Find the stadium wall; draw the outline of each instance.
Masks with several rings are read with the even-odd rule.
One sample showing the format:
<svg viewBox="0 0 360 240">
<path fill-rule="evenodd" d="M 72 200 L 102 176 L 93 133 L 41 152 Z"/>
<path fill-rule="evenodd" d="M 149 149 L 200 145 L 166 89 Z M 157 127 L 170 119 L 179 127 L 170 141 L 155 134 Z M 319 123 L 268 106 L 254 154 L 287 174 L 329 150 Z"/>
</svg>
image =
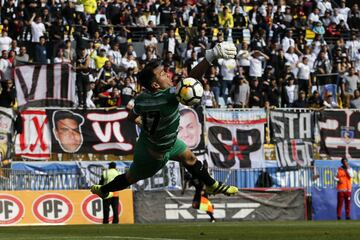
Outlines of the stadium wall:
<svg viewBox="0 0 360 240">
<path fill-rule="evenodd" d="M 102 211 L 102 200 L 97 196 L 92 194 L 87 190 L 74 190 L 70 191 L 0 191 L 0 226 L 17 225 L 48 225 L 77 224 L 98 224 L 102 223 L 103 214 Z M 129 224 L 134 223 L 133 206 L 133 191 L 128 189 L 119 193 L 120 202 L 119 207 L 119 217 L 120 223 Z M 112 213 L 110 210 L 110 221 L 112 218 Z"/>
</svg>

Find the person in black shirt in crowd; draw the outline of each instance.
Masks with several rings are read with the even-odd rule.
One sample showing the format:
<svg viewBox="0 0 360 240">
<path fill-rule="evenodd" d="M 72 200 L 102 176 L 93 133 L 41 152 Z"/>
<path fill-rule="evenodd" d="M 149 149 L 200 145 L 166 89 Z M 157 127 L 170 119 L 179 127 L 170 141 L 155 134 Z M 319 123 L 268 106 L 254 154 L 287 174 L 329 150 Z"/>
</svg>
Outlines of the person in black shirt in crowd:
<svg viewBox="0 0 360 240">
<path fill-rule="evenodd" d="M 1 84 L 2 90 L 0 94 L 0 106 L 2 107 L 9 108 L 13 107 L 16 101 L 16 92 L 15 87 L 13 81 L 9 79 L 9 80 L 2 81 Z"/>
</svg>

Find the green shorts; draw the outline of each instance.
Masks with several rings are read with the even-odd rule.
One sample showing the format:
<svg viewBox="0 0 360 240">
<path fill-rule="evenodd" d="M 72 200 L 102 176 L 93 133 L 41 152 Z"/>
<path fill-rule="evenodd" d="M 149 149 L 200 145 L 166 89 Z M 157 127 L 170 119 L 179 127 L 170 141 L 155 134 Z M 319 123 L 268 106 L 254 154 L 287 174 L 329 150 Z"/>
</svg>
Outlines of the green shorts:
<svg viewBox="0 0 360 240">
<path fill-rule="evenodd" d="M 145 179 L 154 175 L 161 169 L 165 166 L 168 160 L 172 159 L 185 151 L 187 147 L 185 143 L 181 139 L 177 139 L 173 147 L 168 151 L 164 153 L 162 159 L 155 159 L 149 154 L 145 140 L 140 137 L 135 146 L 134 155 L 134 159 L 129 169 L 131 177 L 137 180 Z"/>
</svg>

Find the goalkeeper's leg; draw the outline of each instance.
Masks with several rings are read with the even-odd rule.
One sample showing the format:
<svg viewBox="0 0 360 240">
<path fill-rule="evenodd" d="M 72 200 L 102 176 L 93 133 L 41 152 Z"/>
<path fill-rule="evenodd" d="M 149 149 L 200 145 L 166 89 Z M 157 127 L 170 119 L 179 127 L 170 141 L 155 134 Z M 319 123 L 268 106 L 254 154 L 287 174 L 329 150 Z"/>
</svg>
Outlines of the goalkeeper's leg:
<svg viewBox="0 0 360 240">
<path fill-rule="evenodd" d="M 91 186 L 91 191 L 92 193 L 97 195 L 102 198 L 105 199 L 111 198 L 113 194 L 111 193 L 114 192 L 119 191 L 125 189 L 131 185 L 132 184 L 136 182 L 136 181 L 132 179 L 128 172 L 115 177 L 110 183 L 103 185 L 95 185 Z"/>
<path fill-rule="evenodd" d="M 213 194 L 213 195 L 221 193 L 228 196 L 233 195 L 234 195 L 238 192 L 238 188 L 234 186 L 230 186 L 223 183 L 217 181 L 211 177 L 207 169 L 207 165 L 203 164 L 201 161 L 197 160 L 194 154 L 188 149 L 187 149 L 177 157 L 182 162 L 184 166 L 192 175 L 196 177 L 206 185 L 206 192 L 209 194 Z"/>
</svg>

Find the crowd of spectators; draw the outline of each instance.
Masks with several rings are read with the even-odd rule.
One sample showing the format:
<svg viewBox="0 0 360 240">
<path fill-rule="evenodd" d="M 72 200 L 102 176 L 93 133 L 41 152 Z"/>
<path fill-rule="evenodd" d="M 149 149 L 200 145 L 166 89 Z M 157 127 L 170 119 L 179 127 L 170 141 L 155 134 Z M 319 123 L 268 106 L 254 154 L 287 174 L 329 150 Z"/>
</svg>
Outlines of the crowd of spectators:
<svg viewBox="0 0 360 240">
<path fill-rule="evenodd" d="M 222 41 L 233 41 L 239 48 L 237 59 L 219 59 L 202 79 L 205 91 L 202 104 L 208 107 L 249 108 L 264 107 L 281 107 L 304 108 L 310 107 L 343 108 L 360 108 L 360 11 L 357 2 L 321 0 L 189 0 L 185 1 L 153 0 L 3 0 L 1 5 L 0 48 L 1 56 L 0 60 L 1 82 L 0 106 L 9 107 L 16 105 L 16 92 L 14 88 L 13 68 L 19 65 L 30 64 L 68 63 L 73 65 L 76 72 L 76 84 L 79 106 L 88 108 L 101 107 L 131 107 L 133 98 L 143 89 L 137 82 L 137 73 L 150 61 L 157 59 L 162 60 L 167 73 L 173 77 L 174 84 L 180 79 L 187 76 L 188 72 L 204 57 L 205 50 Z M 141 41 L 144 49 L 142 54 L 134 48 L 134 40 Z M 336 86 L 335 93 L 320 87 L 332 82 Z"/>
</svg>

